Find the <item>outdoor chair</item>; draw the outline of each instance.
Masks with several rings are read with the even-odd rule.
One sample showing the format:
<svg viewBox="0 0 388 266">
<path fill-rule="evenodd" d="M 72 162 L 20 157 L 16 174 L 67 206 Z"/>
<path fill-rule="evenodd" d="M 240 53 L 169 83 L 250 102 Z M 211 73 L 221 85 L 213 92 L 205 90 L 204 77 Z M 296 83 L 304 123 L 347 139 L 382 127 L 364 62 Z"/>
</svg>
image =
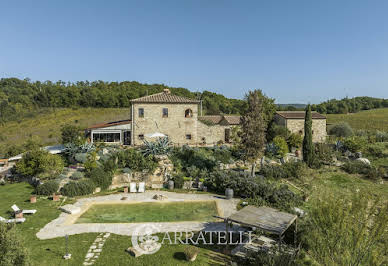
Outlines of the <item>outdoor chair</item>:
<svg viewBox="0 0 388 266">
<path fill-rule="evenodd" d="M 23 214 L 35 214 L 37 210 L 22 210 L 15 204 L 12 206 L 11 207 L 12 209 L 15 213 L 18 212 L 22 211 Z"/>
<path fill-rule="evenodd" d="M 139 185 L 138 192 L 140 193 L 144 193 L 145 191 L 145 182 L 140 182 Z"/>
<path fill-rule="evenodd" d="M 132 182 L 130 184 L 130 193 L 136 193 L 137 191 L 136 187 L 136 183 Z"/>
<path fill-rule="evenodd" d="M 26 219 L 24 218 L 8 219 L 6 219 L 0 216 L 0 222 L 9 223 L 21 223 L 25 222 Z"/>
</svg>

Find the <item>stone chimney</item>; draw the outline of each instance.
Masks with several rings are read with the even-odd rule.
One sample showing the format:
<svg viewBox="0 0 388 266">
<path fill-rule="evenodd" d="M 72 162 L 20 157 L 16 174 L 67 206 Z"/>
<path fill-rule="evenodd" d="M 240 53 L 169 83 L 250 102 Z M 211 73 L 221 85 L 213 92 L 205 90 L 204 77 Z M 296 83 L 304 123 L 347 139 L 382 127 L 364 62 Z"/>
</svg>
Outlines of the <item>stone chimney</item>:
<svg viewBox="0 0 388 266">
<path fill-rule="evenodd" d="M 170 90 L 167 88 L 166 87 L 163 91 L 164 93 L 169 94 L 170 94 Z"/>
</svg>

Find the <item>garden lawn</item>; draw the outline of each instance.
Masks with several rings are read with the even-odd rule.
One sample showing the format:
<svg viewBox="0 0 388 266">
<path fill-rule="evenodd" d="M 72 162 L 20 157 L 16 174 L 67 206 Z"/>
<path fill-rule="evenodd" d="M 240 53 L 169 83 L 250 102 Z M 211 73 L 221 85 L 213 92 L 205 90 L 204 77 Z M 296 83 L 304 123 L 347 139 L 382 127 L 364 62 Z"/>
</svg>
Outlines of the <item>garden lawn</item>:
<svg viewBox="0 0 388 266">
<path fill-rule="evenodd" d="M 213 215 L 218 215 L 217 207 L 215 201 L 207 201 L 195 202 L 188 201 L 184 202 L 139 203 L 129 204 L 93 204 L 77 221 L 77 223 L 130 223 L 153 222 L 170 222 L 193 221 L 213 221 L 214 219 Z"/>
<path fill-rule="evenodd" d="M 16 204 L 23 209 L 37 209 L 37 213 L 33 215 L 24 216 L 28 219 L 22 224 L 17 224 L 16 226 L 23 241 L 25 246 L 28 250 L 32 266 L 72 265 L 77 266 L 82 265 L 88 250 L 98 235 L 97 233 L 88 233 L 69 236 L 68 251 L 72 254 L 72 258 L 66 261 L 62 258 L 66 251 L 66 241 L 64 237 L 45 240 L 39 240 L 36 236 L 37 232 L 48 223 L 59 216 L 60 212 L 57 208 L 62 202 L 54 202 L 46 198 L 38 198 L 37 203 L 33 204 L 29 203 L 29 198 L 34 189 L 28 183 L 15 183 L 0 186 L 0 216 L 7 218 L 11 218 L 11 205 Z M 96 261 L 95 265 L 200 265 L 225 265 L 225 261 L 228 257 L 209 249 L 200 248 L 199 256 L 195 262 L 188 262 L 184 260 L 183 252 L 185 245 L 181 244 L 177 245 L 164 245 L 157 253 L 150 255 L 145 255 L 138 258 L 131 257 L 125 250 L 131 245 L 131 237 L 112 234 L 105 243 L 100 258 Z M 64 204 L 73 202 L 68 200 Z"/>
</svg>

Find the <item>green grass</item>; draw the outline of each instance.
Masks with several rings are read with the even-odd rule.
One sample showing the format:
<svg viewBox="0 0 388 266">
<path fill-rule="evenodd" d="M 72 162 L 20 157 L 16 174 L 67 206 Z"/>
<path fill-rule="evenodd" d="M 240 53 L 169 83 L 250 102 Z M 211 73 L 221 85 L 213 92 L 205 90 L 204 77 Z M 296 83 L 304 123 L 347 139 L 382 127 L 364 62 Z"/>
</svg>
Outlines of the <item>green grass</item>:
<svg viewBox="0 0 388 266">
<path fill-rule="evenodd" d="M 300 182 L 301 185 L 307 185 L 312 197 L 319 196 L 323 192 L 328 191 L 332 192 L 339 197 L 353 195 L 357 193 L 366 194 L 372 197 L 377 197 L 383 200 L 388 200 L 388 186 L 387 182 L 380 184 L 362 177 L 356 174 L 349 174 L 335 167 L 327 167 L 317 170 L 309 170 L 302 180 L 295 180 L 295 182 Z"/>
<path fill-rule="evenodd" d="M 130 223 L 153 222 L 170 222 L 193 221 L 210 221 L 214 220 L 213 215 L 218 215 L 217 208 L 215 201 L 210 201 L 192 202 L 149 203 L 123 204 L 94 204 L 75 222 L 80 223 Z"/>
<path fill-rule="evenodd" d="M 328 124 L 336 124 L 340 122 L 348 122 L 353 129 L 373 130 L 377 130 L 388 131 L 388 108 L 381 108 L 379 109 L 367 110 L 352 114 L 327 114 L 327 120 Z"/>
<path fill-rule="evenodd" d="M 8 122 L 0 126 L 1 137 L 0 140 L 0 144 L 19 144 L 24 142 L 26 138 L 33 136 L 37 136 L 41 138 L 44 144 L 55 144 L 60 142 L 60 128 L 63 124 L 70 123 L 75 123 L 84 128 L 86 128 L 91 125 L 104 122 L 114 121 L 126 119 L 130 119 L 129 108 L 81 108 L 77 109 L 65 108 L 55 109 L 43 109 L 38 113 L 31 117 L 18 121 Z"/>
<path fill-rule="evenodd" d="M 62 257 L 66 252 L 66 241 L 64 237 L 46 240 L 40 240 L 36 237 L 36 233 L 48 223 L 59 216 L 60 212 L 58 209 L 60 202 L 54 202 L 45 198 L 38 198 L 37 203 L 33 204 L 29 203 L 29 198 L 34 189 L 28 183 L 15 183 L 0 186 L 0 216 L 7 218 L 11 217 L 10 207 L 15 204 L 24 209 L 37 209 L 37 213 L 33 215 L 25 216 L 27 219 L 25 223 L 15 225 L 28 251 L 33 266 L 72 265 L 77 266 L 82 265 L 86 254 L 90 246 L 97 237 L 98 233 L 88 233 L 69 236 L 69 252 L 73 255 L 71 260 L 65 261 Z M 106 242 L 100 257 L 94 265 L 225 265 L 225 261 L 228 257 L 219 253 L 214 251 L 215 246 L 209 246 L 205 248 L 200 248 L 200 252 L 195 262 L 188 262 L 184 260 L 183 253 L 185 245 L 181 244 L 175 245 L 163 245 L 161 249 L 157 253 L 150 255 L 144 255 L 138 258 L 131 257 L 125 250 L 131 246 L 131 237 L 112 234 Z M 66 201 L 65 204 L 74 202 L 72 201 Z"/>
</svg>

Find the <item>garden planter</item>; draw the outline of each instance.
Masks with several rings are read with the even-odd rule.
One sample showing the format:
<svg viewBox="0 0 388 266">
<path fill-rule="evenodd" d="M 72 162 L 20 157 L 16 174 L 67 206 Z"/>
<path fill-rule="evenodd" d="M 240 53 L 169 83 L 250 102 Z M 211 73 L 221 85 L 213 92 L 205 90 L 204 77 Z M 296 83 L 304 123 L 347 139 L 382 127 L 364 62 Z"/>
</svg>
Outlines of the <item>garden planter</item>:
<svg viewBox="0 0 388 266">
<path fill-rule="evenodd" d="M 124 193 L 128 193 L 128 187 L 124 187 Z"/>
<path fill-rule="evenodd" d="M 38 198 L 34 195 L 30 197 L 30 203 L 36 203 L 37 199 Z"/>
<path fill-rule="evenodd" d="M 193 181 L 184 181 L 183 188 L 186 189 L 191 189 L 193 184 Z"/>
<path fill-rule="evenodd" d="M 207 192 L 207 187 L 205 186 L 204 185 L 202 190 L 205 192 Z"/>
<path fill-rule="evenodd" d="M 198 182 L 198 188 L 199 190 L 203 190 L 204 185 L 203 182 Z"/>
<path fill-rule="evenodd" d="M 23 213 L 20 209 L 20 211 L 15 212 L 14 217 L 15 215 L 15 219 L 22 218 L 23 218 Z"/>
<path fill-rule="evenodd" d="M 195 261 L 198 254 L 195 254 L 191 256 L 188 256 L 186 253 L 186 260 L 189 261 Z"/>
<path fill-rule="evenodd" d="M 225 191 L 226 200 L 227 199 L 232 199 L 233 197 L 233 189 L 227 188 Z"/>
<path fill-rule="evenodd" d="M 300 150 L 296 150 L 295 152 L 295 156 L 298 157 L 302 156 L 301 155 L 301 151 Z"/>
<path fill-rule="evenodd" d="M 169 190 L 173 190 L 174 188 L 174 181 L 170 180 L 169 182 L 168 180 L 168 188 Z"/>
<path fill-rule="evenodd" d="M 60 195 L 55 195 L 54 193 L 53 197 L 53 201 L 59 201 L 60 199 Z"/>
</svg>

